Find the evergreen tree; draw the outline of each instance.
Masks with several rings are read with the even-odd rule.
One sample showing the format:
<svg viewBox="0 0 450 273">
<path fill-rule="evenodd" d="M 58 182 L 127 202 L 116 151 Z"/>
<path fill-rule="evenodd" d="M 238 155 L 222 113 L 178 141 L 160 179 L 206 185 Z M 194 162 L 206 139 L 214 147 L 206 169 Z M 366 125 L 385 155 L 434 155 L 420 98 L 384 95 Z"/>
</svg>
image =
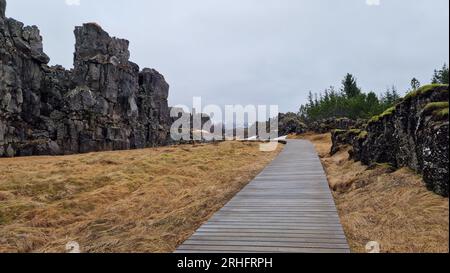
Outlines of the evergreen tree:
<svg viewBox="0 0 450 273">
<path fill-rule="evenodd" d="M 354 75 L 348 73 L 345 77 L 345 78 L 342 82 L 342 90 L 346 95 L 348 98 L 352 98 L 356 97 L 361 94 L 361 90 L 360 89 L 357 85 L 356 79 L 352 76 Z"/>
<path fill-rule="evenodd" d="M 388 88 L 384 94 L 379 98 L 375 92 L 363 93 L 357 86 L 355 78 L 350 74 L 348 74 L 343 81 L 343 86 L 341 91 L 336 91 L 332 85 L 322 93 L 315 93 L 309 92 L 308 97 L 308 102 L 306 105 L 302 105 L 299 110 L 299 116 L 306 121 L 311 121 L 334 117 L 337 118 L 345 117 L 353 119 L 364 118 L 369 118 L 382 112 L 397 102 L 399 98 L 399 95 L 395 86 Z"/>
<path fill-rule="evenodd" d="M 401 96 L 399 94 L 395 85 L 393 85 L 392 88 L 392 99 L 393 99 L 392 103 L 394 104 L 398 102 L 401 98 Z"/>
<path fill-rule="evenodd" d="M 397 103 L 400 99 L 399 93 L 394 85 L 386 90 L 380 97 L 375 92 L 363 93 L 357 85 L 356 79 L 351 74 L 347 74 L 342 82 L 342 87 L 340 91 L 336 91 L 332 85 L 322 93 L 318 93 L 309 92 L 307 104 L 300 107 L 299 114 L 304 121 L 313 121 L 328 118 L 338 118 L 345 117 L 353 119 L 366 118 L 366 119 L 383 112 Z M 433 78 L 433 83 L 448 84 L 449 80 L 449 70 L 446 64 L 442 69 L 435 71 Z M 420 83 L 415 77 L 411 81 L 411 86 L 414 91 L 420 88 Z"/>
<path fill-rule="evenodd" d="M 421 85 L 419 81 L 415 78 L 414 77 L 411 81 L 411 87 L 413 91 L 414 91 L 420 88 Z"/>
<path fill-rule="evenodd" d="M 311 91 L 309 91 L 308 98 L 308 106 L 312 107 L 313 105 L 314 107 L 314 102 L 313 95 Z"/>
<path fill-rule="evenodd" d="M 380 105 L 380 101 L 376 94 L 373 92 L 369 92 L 366 99 L 366 108 L 368 116 L 373 116 L 377 114 L 381 109 Z"/>
<path fill-rule="evenodd" d="M 386 92 L 383 94 L 382 99 L 381 98 L 383 104 L 387 107 L 389 107 L 396 103 L 400 98 L 400 96 L 395 86 L 394 85 L 390 88 L 387 88 Z"/>
<path fill-rule="evenodd" d="M 435 70 L 434 73 L 432 81 L 433 84 L 449 84 L 449 69 L 447 66 L 447 64 L 444 64 L 441 70 Z"/>
</svg>

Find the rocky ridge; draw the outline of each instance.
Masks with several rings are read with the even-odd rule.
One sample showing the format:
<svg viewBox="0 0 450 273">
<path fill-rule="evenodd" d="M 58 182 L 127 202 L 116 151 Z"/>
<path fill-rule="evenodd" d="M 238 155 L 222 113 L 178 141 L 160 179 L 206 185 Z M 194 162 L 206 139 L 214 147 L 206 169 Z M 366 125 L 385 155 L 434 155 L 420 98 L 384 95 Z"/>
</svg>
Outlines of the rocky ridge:
<svg viewBox="0 0 450 273">
<path fill-rule="evenodd" d="M 443 196 L 449 196 L 449 173 L 448 169 L 449 159 L 449 121 L 448 112 L 449 106 L 448 85 L 427 85 L 409 94 L 397 105 L 378 116 L 373 117 L 368 123 L 366 129 L 357 131 L 353 130 L 347 131 L 338 130 L 333 132 L 333 147 L 332 152 L 336 152 L 341 145 L 351 144 L 353 148 L 350 152 L 351 158 L 367 165 L 371 165 L 379 163 L 387 163 L 394 168 L 409 167 L 422 175 L 429 189 Z"/>
<path fill-rule="evenodd" d="M 171 121 L 168 104 L 169 86 L 162 75 L 155 70 L 146 68 L 140 70 L 138 65 L 129 60 L 129 41 L 112 37 L 95 23 L 89 23 L 75 28 L 74 34 L 76 39 L 73 70 L 67 70 L 60 66 L 49 66 L 49 57 L 44 53 L 42 39 L 39 30 L 36 26 L 25 26 L 21 22 L 5 17 L 6 1 L 0 0 L 0 157 L 71 154 L 97 151 L 131 149 L 162 145 L 167 143 Z"/>
</svg>

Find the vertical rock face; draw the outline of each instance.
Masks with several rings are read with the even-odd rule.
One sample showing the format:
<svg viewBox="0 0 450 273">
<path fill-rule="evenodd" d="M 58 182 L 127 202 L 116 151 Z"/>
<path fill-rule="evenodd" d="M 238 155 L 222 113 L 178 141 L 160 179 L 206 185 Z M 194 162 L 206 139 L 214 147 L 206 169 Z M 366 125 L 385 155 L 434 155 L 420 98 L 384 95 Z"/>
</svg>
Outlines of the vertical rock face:
<svg viewBox="0 0 450 273">
<path fill-rule="evenodd" d="M 408 96 L 400 103 L 380 116 L 374 118 L 367 124 L 367 131 L 354 138 L 353 145 L 352 157 L 368 165 L 375 163 L 388 163 L 395 167 L 408 167 L 421 173 L 429 189 L 444 196 L 448 196 L 449 192 L 449 152 L 448 85 L 430 85 L 422 88 Z"/>
<path fill-rule="evenodd" d="M 164 144 L 172 123 L 170 116 L 170 111 L 168 106 L 169 86 L 166 82 L 161 74 L 155 70 L 146 68 L 139 73 L 139 89 L 137 99 L 137 106 L 140 110 L 139 115 L 139 126 L 143 127 L 141 138 L 155 145 L 159 145 Z"/>
<path fill-rule="evenodd" d="M 75 39 L 74 69 L 69 71 L 60 66 L 48 67 L 49 57 L 43 52 L 42 39 L 36 26 L 26 27 L 18 21 L 4 17 L 5 0 L 0 1 L 0 156 L 17 156 L 67 154 L 109 150 L 140 148 L 165 144 L 168 136 L 170 121 L 167 98 L 169 87 L 162 75 L 151 69 L 145 69 L 139 73 L 139 66 L 129 61 L 128 41 L 111 37 L 97 25 L 92 23 L 75 28 Z"/>
<path fill-rule="evenodd" d="M 6 5 L 6 0 L 0 0 L 0 18 L 4 18 L 5 17 Z"/>
</svg>

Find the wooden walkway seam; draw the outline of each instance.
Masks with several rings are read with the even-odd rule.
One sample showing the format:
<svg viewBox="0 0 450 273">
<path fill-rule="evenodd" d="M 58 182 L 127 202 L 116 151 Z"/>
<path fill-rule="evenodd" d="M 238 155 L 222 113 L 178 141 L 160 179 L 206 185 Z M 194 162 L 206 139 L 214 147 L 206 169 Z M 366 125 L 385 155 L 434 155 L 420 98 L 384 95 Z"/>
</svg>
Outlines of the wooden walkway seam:
<svg viewBox="0 0 450 273">
<path fill-rule="evenodd" d="M 350 249 L 342 227 L 323 167 L 312 143 L 304 140 L 289 140 L 284 149 L 277 158 L 273 161 L 253 180 L 226 205 L 204 224 L 185 242 L 177 249 L 176 253 L 350 253 Z"/>
</svg>

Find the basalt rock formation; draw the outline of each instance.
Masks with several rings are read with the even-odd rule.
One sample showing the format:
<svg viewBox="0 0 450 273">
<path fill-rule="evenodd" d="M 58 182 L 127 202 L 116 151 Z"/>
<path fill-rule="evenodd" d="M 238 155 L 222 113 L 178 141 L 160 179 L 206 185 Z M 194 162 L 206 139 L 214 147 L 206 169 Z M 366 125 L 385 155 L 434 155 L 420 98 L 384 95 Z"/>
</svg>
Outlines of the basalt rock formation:
<svg viewBox="0 0 450 273">
<path fill-rule="evenodd" d="M 335 155 L 338 152 L 345 146 L 350 145 L 352 145 L 355 138 L 359 137 L 362 135 L 366 134 L 366 132 L 359 129 L 344 130 L 340 129 L 336 129 L 331 132 L 332 143 L 331 154 L 331 155 Z"/>
<path fill-rule="evenodd" d="M 0 18 L 5 18 L 6 4 L 6 0 L 0 0 Z"/>
<path fill-rule="evenodd" d="M 333 144 L 337 145 L 351 142 L 353 148 L 350 153 L 350 157 L 367 165 L 379 163 L 389 163 L 393 168 L 409 167 L 422 175 L 429 189 L 443 196 L 449 196 L 449 118 L 448 114 L 449 106 L 448 85 L 427 85 L 406 96 L 399 104 L 380 115 L 372 118 L 369 122 L 365 131 L 355 134 L 346 133 L 347 137 L 342 141 L 342 132 L 333 134 Z"/>
<path fill-rule="evenodd" d="M 307 125 L 301 120 L 300 116 L 294 113 L 289 112 L 285 114 L 281 113 L 279 114 L 278 119 L 278 135 L 283 136 L 291 134 L 300 134 L 304 133 L 308 131 Z"/>
<path fill-rule="evenodd" d="M 67 70 L 60 66 L 48 66 L 49 58 L 43 51 L 42 38 L 36 26 L 25 26 L 20 22 L 4 16 L 6 4 L 5 0 L 0 0 L 0 156 L 57 155 L 112 150 L 141 148 L 166 144 L 171 122 L 167 99 L 169 87 L 163 76 L 153 69 L 144 69 L 140 71 L 138 65 L 129 61 L 128 41 L 111 37 L 99 26 L 93 23 L 85 24 L 75 29 L 76 39 L 73 70 Z"/>
<path fill-rule="evenodd" d="M 351 119 L 345 118 L 328 118 L 326 119 L 325 119 L 313 122 L 308 125 L 310 131 L 321 134 L 330 132 L 335 129 L 344 130 L 354 129 L 358 129 L 362 127 L 365 123 L 367 121 L 361 120 L 356 121 Z"/>
</svg>

